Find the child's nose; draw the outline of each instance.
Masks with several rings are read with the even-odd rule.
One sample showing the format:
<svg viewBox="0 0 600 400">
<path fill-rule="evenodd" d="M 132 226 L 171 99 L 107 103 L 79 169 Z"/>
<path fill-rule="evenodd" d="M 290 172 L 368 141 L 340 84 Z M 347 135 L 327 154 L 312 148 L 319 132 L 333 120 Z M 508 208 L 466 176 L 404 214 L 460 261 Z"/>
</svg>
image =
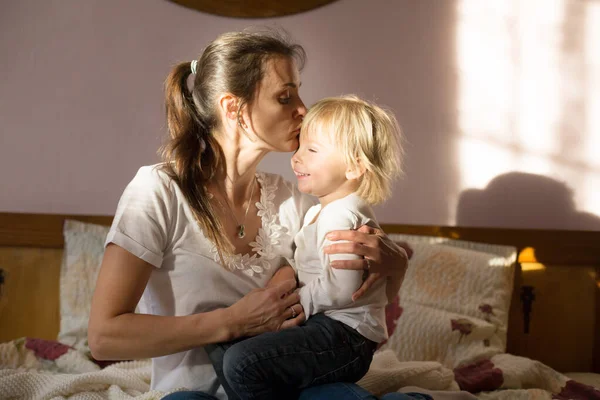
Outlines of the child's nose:
<svg viewBox="0 0 600 400">
<path fill-rule="evenodd" d="M 300 152 L 301 152 L 299 148 L 294 154 L 291 159 L 292 160 L 292 164 L 297 164 L 301 162 Z"/>
</svg>

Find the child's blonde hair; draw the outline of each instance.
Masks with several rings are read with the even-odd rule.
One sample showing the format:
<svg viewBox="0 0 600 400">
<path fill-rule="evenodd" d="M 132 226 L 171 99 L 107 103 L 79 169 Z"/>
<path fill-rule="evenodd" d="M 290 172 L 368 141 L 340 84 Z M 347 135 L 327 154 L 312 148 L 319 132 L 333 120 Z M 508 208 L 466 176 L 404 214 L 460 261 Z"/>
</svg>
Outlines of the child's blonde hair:
<svg viewBox="0 0 600 400">
<path fill-rule="evenodd" d="M 311 107 L 303 121 L 302 130 L 309 134 L 320 132 L 327 134 L 332 140 L 345 159 L 347 167 L 365 170 L 356 193 L 367 202 L 371 204 L 381 203 L 391 196 L 391 182 L 402 173 L 400 160 L 403 154 L 403 150 L 401 142 L 401 131 L 397 121 L 393 114 L 372 103 L 363 100 L 353 95 L 326 98 L 319 101 Z"/>
</svg>

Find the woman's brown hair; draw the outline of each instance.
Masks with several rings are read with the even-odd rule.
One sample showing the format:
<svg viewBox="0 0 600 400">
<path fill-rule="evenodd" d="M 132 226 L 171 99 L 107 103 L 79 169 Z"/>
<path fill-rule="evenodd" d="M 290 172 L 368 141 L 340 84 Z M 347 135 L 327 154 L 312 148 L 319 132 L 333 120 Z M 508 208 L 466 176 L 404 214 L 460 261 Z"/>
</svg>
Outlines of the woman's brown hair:
<svg viewBox="0 0 600 400">
<path fill-rule="evenodd" d="M 160 151 L 164 162 L 161 167 L 177 184 L 187 200 L 195 218 L 205 234 L 216 246 L 220 257 L 223 263 L 223 252 L 232 253 L 233 246 L 225 234 L 221 221 L 217 218 L 207 195 L 206 185 L 220 171 L 225 171 L 223 152 L 213 134 L 219 123 L 216 107 L 218 96 L 223 93 L 230 93 L 239 98 L 240 102 L 238 113 L 244 105 L 252 102 L 256 87 L 261 81 L 264 75 L 266 61 L 275 56 L 288 57 L 295 60 L 299 69 L 303 67 L 305 60 L 305 52 L 301 46 L 290 42 L 282 32 L 271 30 L 257 31 L 230 32 L 221 35 L 206 47 L 196 64 L 196 71 L 191 91 L 188 86 L 188 77 L 192 74 L 190 62 L 181 63 L 175 66 L 165 81 L 167 124 L 169 139 Z"/>
</svg>

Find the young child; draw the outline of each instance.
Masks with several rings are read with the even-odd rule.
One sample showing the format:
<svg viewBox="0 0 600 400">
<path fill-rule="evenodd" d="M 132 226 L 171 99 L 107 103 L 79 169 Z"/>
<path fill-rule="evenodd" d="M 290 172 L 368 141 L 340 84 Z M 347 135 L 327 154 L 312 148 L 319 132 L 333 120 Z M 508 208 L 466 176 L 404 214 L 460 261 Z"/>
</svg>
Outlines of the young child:
<svg viewBox="0 0 600 400">
<path fill-rule="evenodd" d="M 299 148 L 292 158 L 292 167 L 297 177 L 299 190 L 317 197 L 320 203 L 307 212 L 302 228 L 295 237 L 296 248 L 294 258 L 295 268 L 300 286 L 299 293 L 307 320 L 303 325 L 273 333 L 267 333 L 232 344 L 207 346 L 207 350 L 230 399 L 274 399 L 293 398 L 291 391 L 322 384 L 337 382 L 357 382 L 367 371 L 378 343 L 387 338 L 384 310 L 387 301 L 385 280 L 381 280 L 366 294 L 357 301 L 352 301 L 352 295 L 363 283 L 363 271 L 332 269 L 329 264 L 335 260 L 357 258 L 353 255 L 327 255 L 322 249 L 331 243 L 326 237 L 329 231 L 355 229 L 363 225 L 378 227 L 371 205 L 379 203 L 389 197 L 391 181 L 400 173 L 400 160 L 402 153 L 399 128 L 395 117 L 381 108 L 352 95 L 336 98 L 326 98 L 316 103 L 307 114 L 302 125 Z"/>
</svg>

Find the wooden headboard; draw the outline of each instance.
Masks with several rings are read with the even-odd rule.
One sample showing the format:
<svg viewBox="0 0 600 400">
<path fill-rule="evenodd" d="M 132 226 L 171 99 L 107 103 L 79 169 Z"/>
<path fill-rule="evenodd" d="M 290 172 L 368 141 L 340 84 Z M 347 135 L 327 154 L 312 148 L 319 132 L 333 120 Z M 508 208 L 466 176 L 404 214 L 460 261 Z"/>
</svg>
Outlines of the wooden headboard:
<svg viewBox="0 0 600 400">
<path fill-rule="evenodd" d="M 405 225 L 382 225 L 386 232 L 433 236 L 515 246 L 519 254 L 509 321 L 507 352 L 539 360 L 561 372 L 586 371 L 600 372 L 600 232 L 575 231 L 448 227 Z M 0 300 L 0 342 L 23 336 L 55 339 L 59 330 L 59 281 L 63 242 L 62 228 L 65 218 L 109 226 L 113 218 L 109 216 L 57 215 L 0 213 L 0 266 L 4 279 Z M 532 292 L 535 298 L 530 304 L 529 323 L 526 327 L 524 310 Z"/>
</svg>

